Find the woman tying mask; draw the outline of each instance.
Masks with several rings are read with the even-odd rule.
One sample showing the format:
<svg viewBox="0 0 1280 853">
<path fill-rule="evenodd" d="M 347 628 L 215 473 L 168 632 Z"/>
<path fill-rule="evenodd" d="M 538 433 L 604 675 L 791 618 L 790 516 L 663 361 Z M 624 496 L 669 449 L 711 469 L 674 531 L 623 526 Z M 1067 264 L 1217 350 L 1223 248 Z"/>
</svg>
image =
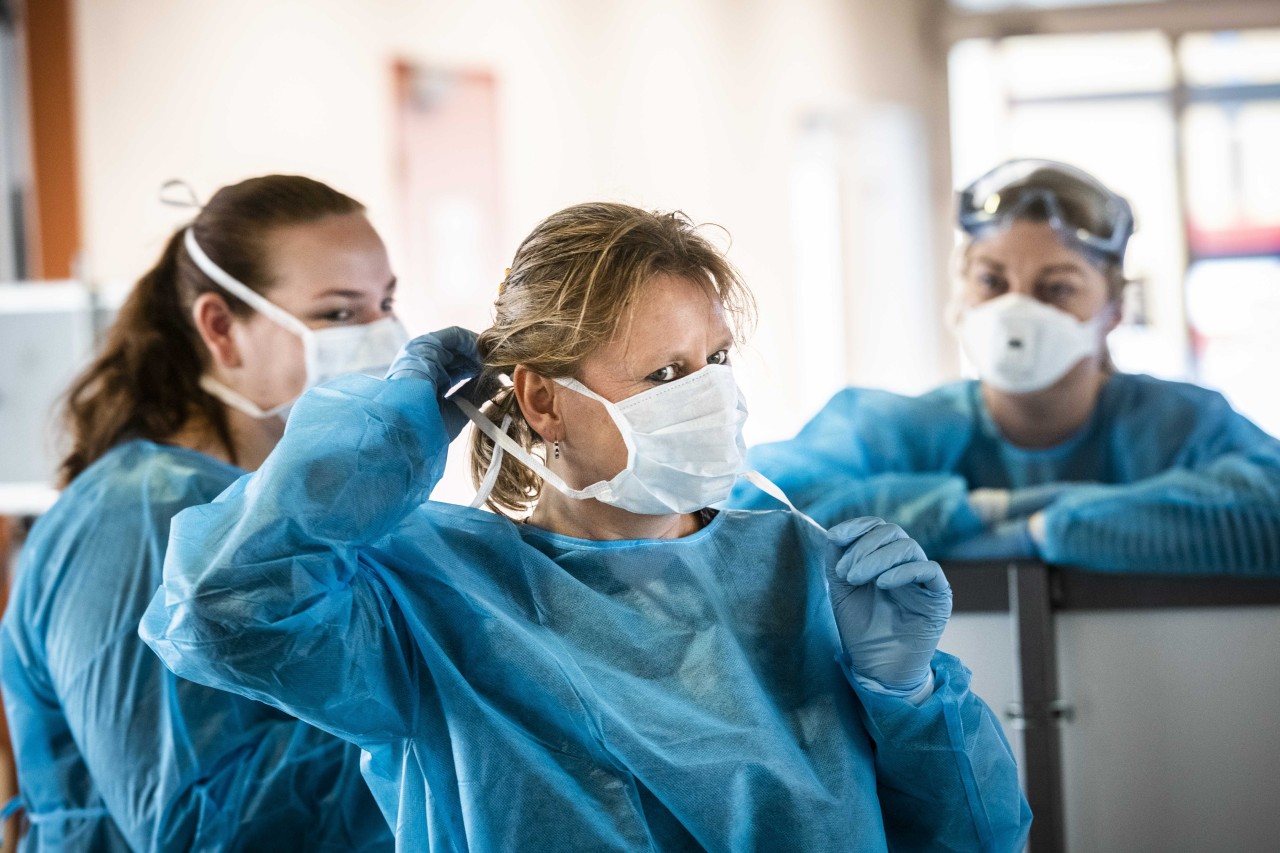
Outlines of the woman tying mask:
<svg viewBox="0 0 1280 853">
<path fill-rule="evenodd" d="M 385 370 L 407 337 L 391 313 L 395 282 L 383 245 L 358 203 L 319 181 L 274 174 L 223 188 L 169 241 L 157 265 L 138 282 L 111 330 L 102 353 L 70 389 L 66 419 L 73 446 L 62 467 L 67 487 L 53 509 L 36 523 L 23 553 L 0 641 L 4 697 L 15 744 L 21 799 L 31 826 L 21 847 L 31 850 L 390 850 L 393 836 L 360 776 L 358 748 L 262 704 L 174 677 L 139 639 L 138 623 L 159 584 L 172 516 L 187 507 L 206 503 L 263 460 L 280 438 L 288 405 L 306 388 L 331 375 L 365 369 Z"/>
<path fill-rule="evenodd" d="M 1125 249 L 1134 225 L 1128 202 L 1076 168 L 1044 160 L 1017 160 L 992 170 L 960 194 L 958 224 L 968 237 L 962 251 L 957 333 L 980 379 L 950 384 L 916 399 L 856 387 L 841 392 L 792 440 L 753 448 L 750 460 L 821 524 L 872 513 L 899 523 L 933 555 L 956 558 L 1040 557 L 1050 562 L 1108 570 L 1248 574 L 1280 571 L 1280 443 L 1231 409 L 1222 395 L 1195 386 L 1116 372 L 1107 353 L 1105 337 L 1119 323 Z M 754 505 L 760 498 L 744 490 L 737 504 Z"/>
<path fill-rule="evenodd" d="M 741 427 L 746 414 L 727 358 L 751 299 L 727 261 L 682 216 L 590 203 L 558 212 L 538 225 L 517 252 L 496 303 L 495 324 L 478 338 L 458 328 L 414 340 L 382 380 L 352 377 L 305 395 L 293 411 L 289 432 L 256 474 L 175 520 L 166 577 L 141 626 L 146 640 L 178 674 L 275 705 L 358 744 L 370 754 L 365 773 L 404 850 L 1021 850 L 1030 817 L 1017 783 L 1016 767 L 992 712 L 968 690 L 968 672 L 954 659 L 935 651 L 950 611 L 950 588 L 937 565 L 894 526 L 861 518 L 826 533 L 796 513 L 717 511 L 744 466 Z M 452 399 L 479 427 L 471 457 L 482 495 L 500 513 L 428 502 L 451 440 L 467 422 Z M 471 376 L 477 391 L 444 393 Z"/>
</svg>

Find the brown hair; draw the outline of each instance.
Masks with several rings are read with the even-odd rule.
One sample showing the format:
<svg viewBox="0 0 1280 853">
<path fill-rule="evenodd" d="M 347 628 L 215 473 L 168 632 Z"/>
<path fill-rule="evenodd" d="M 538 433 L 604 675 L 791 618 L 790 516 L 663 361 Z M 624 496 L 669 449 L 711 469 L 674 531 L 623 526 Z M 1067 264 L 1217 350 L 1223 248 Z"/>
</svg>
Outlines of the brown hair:
<svg viewBox="0 0 1280 853">
<path fill-rule="evenodd" d="M 615 335 L 646 285 L 657 275 L 675 275 L 697 283 L 719 299 L 738 334 L 754 320 L 754 300 L 732 265 L 682 212 L 650 212 L 617 203 L 589 203 L 566 208 L 544 219 L 520 245 L 499 291 L 493 325 L 479 336 L 478 347 L 484 367 L 478 383 L 481 395 L 490 401 L 484 414 L 498 425 L 509 414 L 512 420 L 508 433 L 531 453 L 543 443 L 522 415 L 514 391 L 498 382 L 519 364 L 547 377 L 571 377 L 590 353 Z M 521 463 L 504 455 L 488 504 L 496 510 L 516 514 L 526 512 L 540 494 L 541 480 Z M 492 458 L 494 443 L 479 430 L 472 431 L 471 470 L 474 483 L 480 484 Z"/>
<path fill-rule="evenodd" d="M 182 247 L 184 227 L 170 237 L 157 264 L 138 281 L 110 330 L 101 353 L 73 383 L 66 396 L 63 419 L 73 445 L 59 468 L 62 483 L 68 483 L 114 446 L 130 439 L 167 440 L 193 417 L 205 420 L 234 463 L 235 455 L 223 405 L 199 387 L 199 380 L 207 365 L 208 353 L 190 315 L 197 296 L 216 291 L 236 316 L 249 316 L 253 309 L 220 288 L 201 272 Z M 320 182 L 300 176 L 267 175 L 224 187 L 214 194 L 190 225 L 201 248 L 218 266 L 257 292 L 265 293 L 274 285 L 266 241 L 272 229 L 316 221 L 326 216 L 362 212 L 362 204 Z"/>
</svg>

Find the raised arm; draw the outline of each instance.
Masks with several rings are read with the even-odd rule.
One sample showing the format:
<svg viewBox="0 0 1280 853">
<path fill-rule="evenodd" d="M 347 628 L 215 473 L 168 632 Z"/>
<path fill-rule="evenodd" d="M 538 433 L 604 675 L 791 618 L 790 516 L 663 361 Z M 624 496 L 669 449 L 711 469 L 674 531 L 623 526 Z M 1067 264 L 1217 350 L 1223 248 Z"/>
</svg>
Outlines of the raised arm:
<svg viewBox="0 0 1280 853">
<path fill-rule="evenodd" d="M 386 381 L 353 375 L 305 394 L 291 414 L 284 438 L 260 470 L 239 480 L 213 503 L 182 512 L 174 520 L 165 567 L 165 582 L 142 621 L 141 635 L 173 671 L 185 678 L 264 701 L 330 731 L 348 736 L 350 720 L 360 720 L 359 735 L 375 738 L 402 734 L 411 727 L 423 672 L 406 650 L 412 646 L 403 618 L 378 578 L 361 565 L 362 548 L 387 533 L 404 515 L 425 500 L 442 473 L 451 432 L 441 414 L 443 392 L 475 371 L 474 337 L 460 330 L 449 330 L 412 341 Z M 402 701 L 374 701 L 391 694 Z"/>
<path fill-rule="evenodd" d="M 391 849 L 392 835 L 361 777 L 358 747 L 263 705 L 171 676 L 132 630 L 103 646 L 102 653 L 58 688 L 70 735 L 74 739 L 115 823 L 136 850 L 219 849 L 234 841 L 234 849 L 304 849 L 312 850 Z M 282 848 L 281 837 L 291 840 Z"/>
</svg>

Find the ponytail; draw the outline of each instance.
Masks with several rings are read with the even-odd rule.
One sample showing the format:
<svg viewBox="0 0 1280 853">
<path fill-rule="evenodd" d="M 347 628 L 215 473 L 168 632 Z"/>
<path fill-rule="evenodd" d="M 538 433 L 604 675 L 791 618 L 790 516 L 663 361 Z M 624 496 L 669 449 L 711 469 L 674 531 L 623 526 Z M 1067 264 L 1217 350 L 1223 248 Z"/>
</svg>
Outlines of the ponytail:
<svg viewBox="0 0 1280 853">
<path fill-rule="evenodd" d="M 168 441 L 189 422 L 201 424 L 222 446 L 231 462 L 237 461 L 224 406 L 199 386 L 210 356 L 190 314 L 201 293 L 217 292 L 234 315 L 245 318 L 253 313 L 245 303 L 222 290 L 197 267 L 183 248 L 184 227 L 170 238 L 156 266 L 139 280 L 109 333 L 102 352 L 74 382 L 67 394 L 63 418 L 73 445 L 60 466 L 60 480 L 66 485 L 115 445 L 133 439 Z M 259 293 L 267 291 L 273 279 L 269 254 L 269 236 L 273 229 L 314 222 L 328 216 L 364 212 L 362 204 L 321 182 L 301 176 L 266 175 L 225 187 L 215 193 L 190 226 L 203 249 L 220 267 Z"/>
<path fill-rule="evenodd" d="M 133 438 L 161 439 L 177 432 L 194 413 L 204 417 L 234 462 L 234 453 L 224 408 L 198 385 L 204 366 L 203 346 L 179 294 L 178 279 L 183 229 L 171 236 L 156 266 L 141 278 L 122 307 L 100 354 L 72 385 L 65 398 L 64 421 L 72 439 L 72 448 L 60 465 L 60 479 L 64 486 L 115 445 Z"/>
</svg>

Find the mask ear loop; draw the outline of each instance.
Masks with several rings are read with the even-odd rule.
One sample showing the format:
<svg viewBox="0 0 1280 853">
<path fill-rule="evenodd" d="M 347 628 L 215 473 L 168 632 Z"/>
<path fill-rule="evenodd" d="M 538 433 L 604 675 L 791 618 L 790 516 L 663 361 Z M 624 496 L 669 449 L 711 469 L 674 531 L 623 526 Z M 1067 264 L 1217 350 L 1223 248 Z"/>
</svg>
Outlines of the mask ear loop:
<svg viewBox="0 0 1280 853">
<path fill-rule="evenodd" d="M 294 401 L 287 402 L 268 410 L 264 410 L 251 400 L 210 376 L 204 374 L 199 381 L 199 385 L 202 389 L 221 402 L 257 420 L 263 420 L 275 417 L 282 417 L 292 406 Z"/>
<path fill-rule="evenodd" d="M 820 531 L 825 535 L 826 529 L 812 518 L 798 509 L 778 486 L 758 471 L 752 470 L 741 472 L 740 476 L 750 482 L 761 491 L 788 507 L 791 511 Z"/>
<path fill-rule="evenodd" d="M 584 489 L 573 489 L 560 477 L 530 453 L 477 409 L 473 404 L 461 395 L 454 395 L 448 399 L 463 412 L 470 421 L 497 445 L 529 468 L 551 486 L 567 496 L 577 499 L 594 499 L 608 492 L 609 484 L 603 481 Z"/>
<path fill-rule="evenodd" d="M 211 260 L 196 241 L 193 229 L 188 226 L 183 237 L 184 247 L 192 260 L 201 271 L 219 286 L 243 301 L 256 310 L 266 315 L 280 325 L 304 338 L 309 336 L 311 329 L 303 322 L 232 276 Z"/>
<path fill-rule="evenodd" d="M 185 229 L 183 237 L 183 245 L 189 257 L 204 274 L 219 286 L 300 338 L 303 346 L 308 382 L 316 373 L 317 355 L 315 337 L 311 329 L 299 319 L 232 276 L 215 263 L 203 250 L 195 239 L 193 226 Z"/>
<path fill-rule="evenodd" d="M 504 453 L 503 447 L 495 441 L 489 465 L 477 491 L 476 495 L 469 505 L 472 508 L 482 508 L 487 501 L 495 485 L 501 469 L 501 465 Z M 506 436 L 512 419 L 510 414 L 504 416 L 499 429 Z"/>
</svg>

